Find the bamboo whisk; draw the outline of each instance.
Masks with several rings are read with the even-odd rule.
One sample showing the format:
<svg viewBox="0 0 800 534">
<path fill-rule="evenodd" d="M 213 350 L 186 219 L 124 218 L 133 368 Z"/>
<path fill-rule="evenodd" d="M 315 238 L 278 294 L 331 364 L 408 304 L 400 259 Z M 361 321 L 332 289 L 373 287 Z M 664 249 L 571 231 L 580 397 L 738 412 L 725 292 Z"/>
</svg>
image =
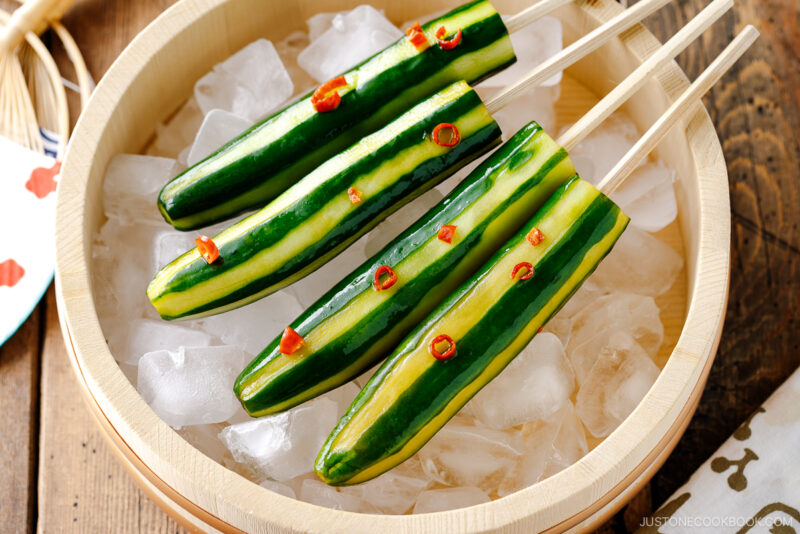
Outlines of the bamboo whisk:
<svg viewBox="0 0 800 534">
<path fill-rule="evenodd" d="M 50 25 L 62 42 L 70 60 L 74 66 L 81 94 L 81 106 L 85 106 L 92 88 L 92 82 L 82 56 L 73 38 L 58 19 L 74 0 L 27 0 L 11 15 L 0 10 L 0 116 L 0 134 L 32 150 L 42 152 L 44 148 L 40 126 L 55 131 L 59 139 L 56 157 L 62 156 L 69 133 L 69 117 L 66 96 L 60 73 L 50 53 L 36 34 L 45 31 Z"/>
</svg>

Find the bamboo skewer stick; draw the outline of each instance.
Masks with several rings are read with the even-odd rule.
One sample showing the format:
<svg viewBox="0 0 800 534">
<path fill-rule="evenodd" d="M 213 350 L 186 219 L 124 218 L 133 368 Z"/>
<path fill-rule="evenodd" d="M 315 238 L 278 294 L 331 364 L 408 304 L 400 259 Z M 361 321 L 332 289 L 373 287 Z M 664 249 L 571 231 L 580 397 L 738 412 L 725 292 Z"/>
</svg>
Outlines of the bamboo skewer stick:
<svg viewBox="0 0 800 534">
<path fill-rule="evenodd" d="M 526 8 L 510 18 L 506 22 L 506 26 L 509 33 L 512 33 L 532 23 L 556 9 L 565 5 L 574 0 L 540 0 L 540 1 Z"/>
<path fill-rule="evenodd" d="M 658 144 L 678 121 L 694 113 L 700 104 L 700 99 L 730 68 L 749 48 L 760 34 L 752 25 L 748 25 L 703 72 L 671 105 L 600 182 L 597 187 L 602 192 L 607 195 L 611 194 L 622 182 Z"/>
<path fill-rule="evenodd" d="M 518 97 L 584 57 L 601 46 L 615 36 L 659 9 L 672 0 L 643 0 L 638 3 L 573 43 L 559 53 L 546 60 L 516 82 L 506 88 L 486 104 L 487 110 L 491 113 L 496 112 Z"/>
<path fill-rule="evenodd" d="M 568 151 L 572 149 L 637 91 L 658 71 L 670 62 L 734 5 L 733 0 L 714 0 L 639 66 L 589 111 L 560 136 L 557 142 Z"/>
</svg>

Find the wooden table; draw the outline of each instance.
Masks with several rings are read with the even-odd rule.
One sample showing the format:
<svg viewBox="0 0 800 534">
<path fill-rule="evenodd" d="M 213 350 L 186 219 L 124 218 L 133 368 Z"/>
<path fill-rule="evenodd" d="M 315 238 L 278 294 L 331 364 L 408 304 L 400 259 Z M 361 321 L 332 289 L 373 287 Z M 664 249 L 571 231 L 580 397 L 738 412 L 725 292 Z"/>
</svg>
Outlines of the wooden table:
<svg viewBox="0 0 800 534">
<path fill-rule="evenodd" d="M 800 6 L 796 0 L 737 0 L 738 7 L 679 58 L 680 65 L 693 78 L 745 23 L 754 23 L 763 34 L 756 46 L 704 101 L 719 132 L 728 165 L 733 220 L 731 289 L 726 322 L 719 351 L 698 410 L 680 443 L 650 484 L 600 531 L 624 532 L 634 530 L 641 518 L 665 500 L 800 363 L 800 142 Z M 0 350 L 0 466 L 4 477 L 0 489 L 0 532 L 181 532 L 182 528 L 147 499 L 119 465 L 90 418 L 63 346 L 52 287 L 30 318 Z M 92 74 L 98 79 L 128 42 L 173 0 L 126 1 L 122 0 L 78 0 L 63 21 L 76 38 Z M 706 0 L 677 0 L 645 23 L 662 41 L 706 5 Z M 62 50 L 56 50 L 57 59 L 67 77 L 72 74 Z M 72 94 L 72 109 L 78 109 L 77 98 Z"/>
</svg>

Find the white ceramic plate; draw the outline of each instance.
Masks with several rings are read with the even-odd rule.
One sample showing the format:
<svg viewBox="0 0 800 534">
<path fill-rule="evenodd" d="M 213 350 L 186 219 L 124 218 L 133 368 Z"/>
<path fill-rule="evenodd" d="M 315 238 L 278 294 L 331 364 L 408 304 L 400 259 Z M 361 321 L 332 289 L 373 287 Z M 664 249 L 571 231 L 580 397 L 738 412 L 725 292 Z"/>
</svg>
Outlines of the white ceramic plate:
<svg viewBox="0 0 800 534">
<path fill-rule="evenodd" d="M 0 159 L 3 163 L 3 172 L 0 178 L 0 347 L 12 335 L 27 318 L 41 299 L 53 278 L 55 242 L 54 221 L 56 198 L 55 190 L 56 182 L 51 169 L 55 160 L 51 157 L 30 151 L 0 136 Z"/>
</svg>

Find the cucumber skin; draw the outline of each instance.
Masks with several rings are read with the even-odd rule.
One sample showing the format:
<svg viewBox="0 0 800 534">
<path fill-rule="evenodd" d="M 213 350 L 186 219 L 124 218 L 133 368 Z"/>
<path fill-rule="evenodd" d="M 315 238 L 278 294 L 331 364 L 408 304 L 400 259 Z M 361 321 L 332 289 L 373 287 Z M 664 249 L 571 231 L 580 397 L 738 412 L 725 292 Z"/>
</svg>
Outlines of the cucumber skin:
<svg viewBox="0 0 800 534">
<path fill-rule="evenodd" d="M 497 13 L 477 24 L 464 28 L 462 42 L 457 48 L 445 51 L 433 45 L 423 53 L 408 59 L 343 95 L 339 107 L 333 112 L 313 114 L 309 119 L 297 125 L 286 135 L 219 170 L 203 176 L 192 184 L 180 185 L 195 166 L 188 169 L 169 182 L 159 194 L 158 207 L 167 222 L 181 230 L 189 230 L 213 224 L 266 204 L 326 160 L 389 122 L 412 105 L 461 78 L 458 72 L 448 73 L 446 67 L 456 59 L 504 37 L 508 39 L 508 32 Z M 268 117 L 210 155 L 197 165 L 223 152 L 275 118 L 292 104 Z M 476 77 L 465 79 L 469 83 L 477 83 L 517 61 L 513 54 L 511 60 L 493 67 Z M 438 20 L 486 2 L 477 0 L 424 25 L 426 29 L 435 25 Z M 221 202 L 232 204 L 222 212 L 203 214 L 208 210 L 218 210 Z M 177 187 L 179 192 L 167 196 L 166 192 Z M 312 91 L 297 100 L 310 99 Z M 409 86 L 409 80 L 418 80 L 417 85 Z M 347 72 L 352 72 L 371 58 Z"/>
<path fill-rule="evenodd" d="M 365 201 L 321 240 L 294 257 L 280 269 L 256 279 L 216 300 L 205 302 L 178 315 L 165 314 L 158 310 L 164 319 L 170 320 L 193 316 L 213 314 L 216 309 L 235 303 L 271 287 L 278 289 L 286 285 L 288 278 L 318 266 L 328 256 L 337 254 L 392 212 L 499 143 L 502 132 L 493 120 L 473 134 L 462 138 L 459 144 L 440 156 L 429 159 L 380 195 Z M 192 262 L 166 283 L 159 294 L 147 294 L 158 309 L 158 300 L 169 293 L 183 291 L 246 263 L 257 253 L 278 241 L 291 230 L 301 224 L 304 218 L 321 210 L 333 195 L 346 190 L 348 185 L 365 170 L 380 164 L 386 153 L 394 153 L 422 142 L 431 142 L 425 138 L 435 125 L 466 113 L 483 105 L 475 90 L 470 90 L 425 118 L 379 149 L 337 175 L 307 197 L 242 235 L 220 246 L 219 251 L 223 261 L 209 265 L 201 259 Z"/>
<path fill-rule="evenodd" d="M 485 304 L 487 308 L 479 324 L 472 328 L 467 335 L 458 340 L 456 356 L 431 367 L 414 381 L 413 385 L 402 394 L 395 406 L 385 410 L 382 416 L 371 423 L 366 434 L 361 435 L 354 450 L 336 451 L 333 447 L 336 435 L 357 415 L 360 408 L 381 386 L 382 381 L 404 357 L 418 346 L 422 336 L 489 271 L 491 266 L 523 238 L 577 180 L 573 179 L 557 191 L 542 208 L 534 219 L 521 230 L 477 272 L 421 323 L 390 356 L 358 395 L 326 441 L 318 456 L 315 467 L 317 474 L 329 485 L 348 485 L 348 480 L 375 463 L 395 453 L 448 404 L 459 391 L 476 379 L 498 353 L 507 347 L 559 288 L 558 281 L 566 278 L 574 271 L 588 249 L 613 228 L 621 211 L 612 201 L 601 194 L 581 216 L 580 226 L 571 228 L 567 237 L 558 247 L 535 266 L 534 275 L 524 284 L 517 284 L 497 301 Z M 594 270 L 596 264 L 584 276 L 584 281 Z M 533 295 L 530 288 L 544 288 Z M 554 315 L 568 299 L 564 299 L 555 310 Z M 579 284 L 571 291 L 570 296 L 579 288 Z"/>
<path fill-rule="evenodd" d="M 236 380 L 234 390 L 246 411 L 255 416 L 265 415 L 289 408 L 324 392 L 311 390 L 324 381 L 329 381 L 327 390 L 335 388 L 358 375 L 386 356 L 407 333 L 490 256 L 498 246 L 511 236 L 525 221 L 509 224 L 507 230 L 488 243 L 484 237 L 486 227 L 501 216 L 503 211 L 534 188 L 539 188 L 542 201 L 529 207 L 533 211 L 571 176 L 571 164 L 563 173 L 559 170 L 568 158 L 565 150 L 561 149 L 553 154 L 539 170 L 493 210 L 493 216 L 489 216 L 411 282 L 403 286 L 378 308 L 373 310 L 337 340 L 304 357 L 304 361 L 272 379 L 254 395 L 243 398 L 243 389 L 263 367 L 278 359 L 285 358 L 279 351 L 280 336 L 276 337 L 243 371 Z M 522 128 L 457 186 L 455 190 L 375 255 L 353 271 L 305 311 L 291 326 L 303 336 L 327 319 L 349 306 L 349 302 L 364 291 L 371 291 L 372 275 L 379 265 L 397 265 L 435 235 L 442 224 L 449 223 L 491 189 L 495 182 L 512 179 L 494 174 L 499 171 L 512 172 L 534 156 L 530 151 L 539 135 L 546 135 L 535 121 Z M 340 374 L 338 381 L 330 382 L 331 377 Z"/>
</svg>

